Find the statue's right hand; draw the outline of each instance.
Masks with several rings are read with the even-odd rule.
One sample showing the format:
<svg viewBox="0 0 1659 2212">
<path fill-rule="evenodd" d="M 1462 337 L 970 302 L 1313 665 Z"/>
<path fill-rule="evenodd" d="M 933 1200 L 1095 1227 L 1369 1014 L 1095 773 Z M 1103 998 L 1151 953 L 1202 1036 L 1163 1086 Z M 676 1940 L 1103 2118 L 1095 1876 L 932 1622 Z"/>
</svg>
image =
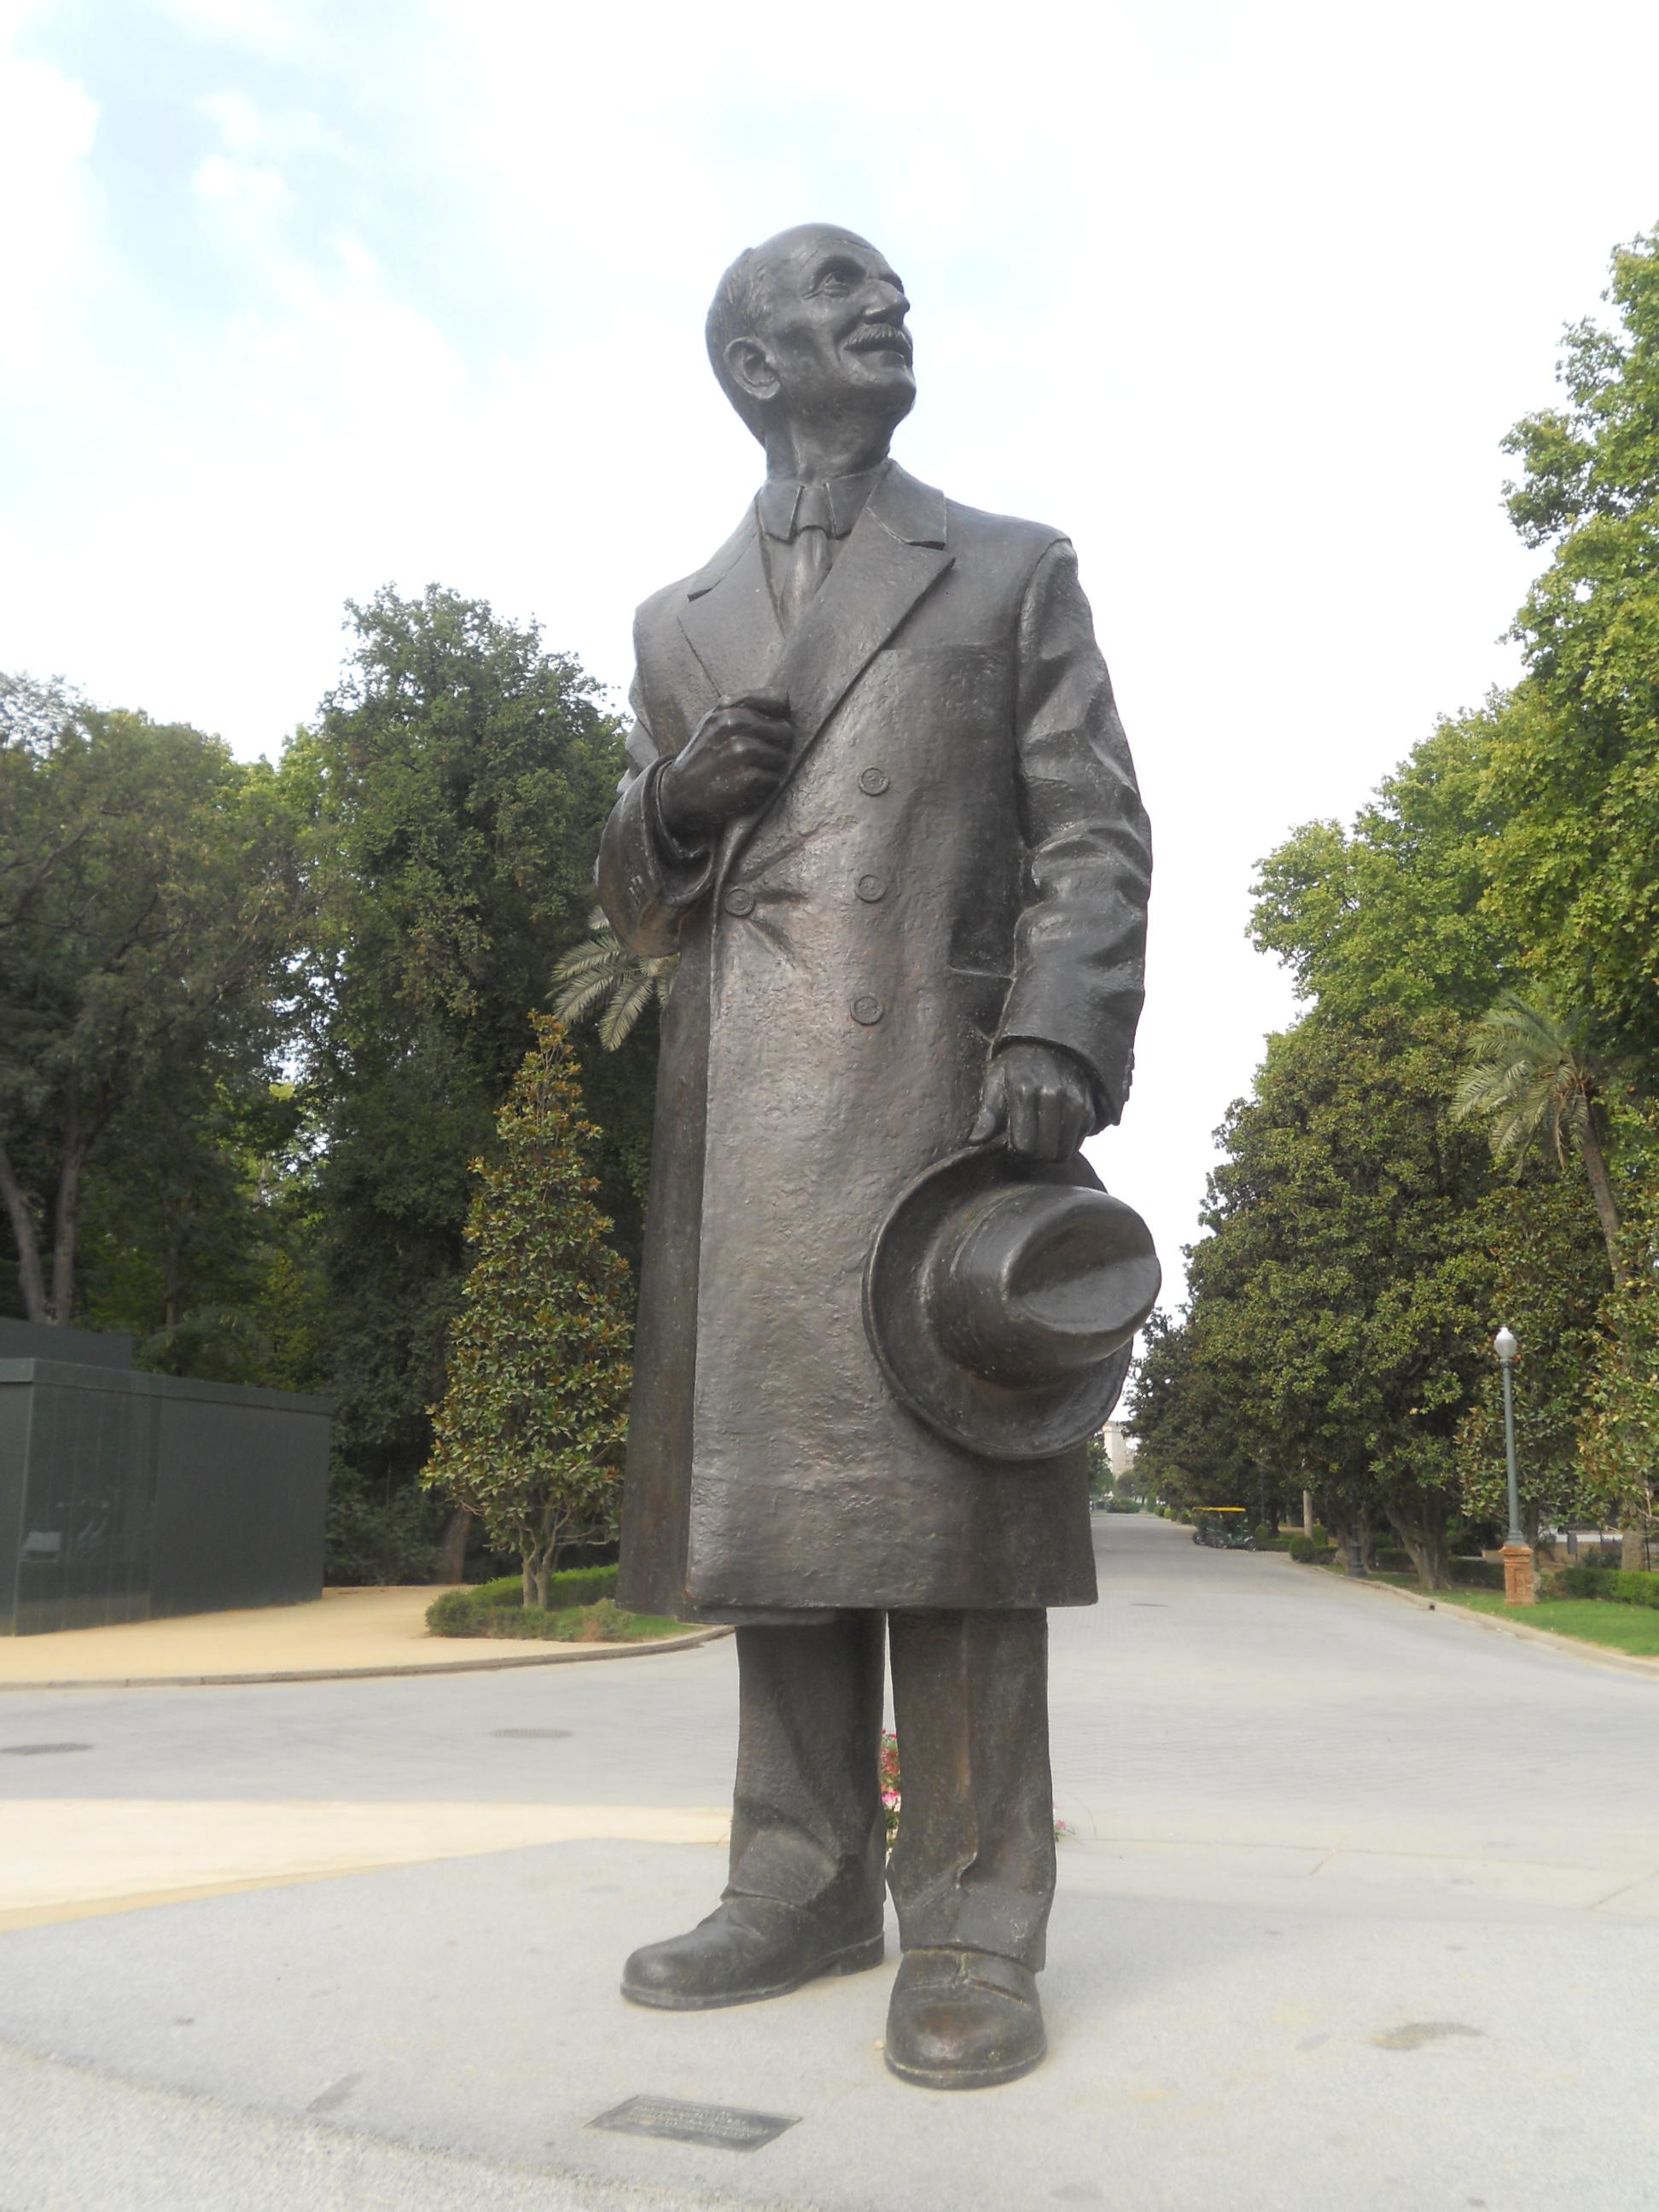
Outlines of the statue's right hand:
<svg viewBox="0 0 1659 2212">
<path fill-rule="evenodd" d="M 665 829 L 675 837 L 689 843 L 701 842 L 730 820 L 757 811 L 774 794 L 786 773 L 794 744 L 786 694 L 758 691 L 722 698 L 705 714 L 687 745 L 666 764 L 658 778 L 656 798 Z"/>
</svg>

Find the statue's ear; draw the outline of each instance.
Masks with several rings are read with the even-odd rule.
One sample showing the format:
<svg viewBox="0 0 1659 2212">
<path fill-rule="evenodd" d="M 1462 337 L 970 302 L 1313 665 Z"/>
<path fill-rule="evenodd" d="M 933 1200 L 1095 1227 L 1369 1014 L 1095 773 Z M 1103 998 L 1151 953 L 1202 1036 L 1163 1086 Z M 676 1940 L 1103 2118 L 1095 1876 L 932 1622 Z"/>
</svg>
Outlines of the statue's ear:
<svg viewBox="0 0 1659 2212">
<path fill-rule="evenodd" d="M 742 336 L 729 341 L 722 356 L 732 384 L 754 403 L 765 404 L 777 397 L 781 384 L 775 367 L 763 343 L 753 336 Z"/>
</svg>

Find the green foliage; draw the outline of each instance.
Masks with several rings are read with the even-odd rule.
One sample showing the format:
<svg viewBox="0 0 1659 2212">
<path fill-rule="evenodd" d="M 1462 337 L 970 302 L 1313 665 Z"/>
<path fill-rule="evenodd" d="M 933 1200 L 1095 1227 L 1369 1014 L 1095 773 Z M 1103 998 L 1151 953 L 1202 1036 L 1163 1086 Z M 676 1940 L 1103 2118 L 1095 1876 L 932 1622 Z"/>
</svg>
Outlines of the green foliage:
<svg viewBox="0 0 1659 2212">
<path fill-rule="evenodd" d="M 1480 719 L 1442 724 L 1381 787 L 1376 799 L 1361 811 L 1350 834 L 1329 821 L 1304 825 L 1262 863 L 1256 881 L 1251 934 L 1258 947 L 1281 957 L 1302 994 L 1341 1018 L 1358 1018 L 1381 1003 L 1413 1012 L 1446 1009 L 1471 1018 L 1489 1005 L 1502 964 L 1501 939 L 1483 904 L 1488 881 L 1483 851 L 1495 825 L 1487 783 L 1487 729 Z"/>
<path fill-rule="evenodd" d="M 595 1017 L 600 1044 L 609 1053 L 625 1042 L 641 1018 L 653 1005 L 659 1010 L 665 1006 L 678 965 L 678 955 L 643 958 L 620 942 L 601 908 L 594 909 L 587 920 L 590 934 L 562 957 L 554 968 L 556 1018 L 567 1024 Z"/>
<path fill-rule="evenodd" d="M 1205 1238 L 1190 1254 L 1191 1306 L 1182 1323 L 1150 1331 L 1133 1414 L 1148 1480 L 1202 1503 L 1243 1460 L 1284 1470 L 1334 1508 L 1368 1504 L 1391 1522 L 1431 1586 L 1445 1581 L 1447 1521 L 1458 1497 L 1457 1430 L 1487 1365 L 1492 1267 L 1483 1246 L 1481 1208 L 1493 1182 L 1484 1145 L 1455 1122 L 1449 1104 L 1457 1066 L 1458 1026 L 1451 1016 L 1379 1009 L 1350 1019 L 1321 1007 L 1272 1042 L 1253 1097 L 1233 1107 L 1221 1135 L 1227 1156 L 1211 1177 Z"/>
<path fill-rule="evenodd" d="M 412 1585 L 430 1580 L 443 1517 L 434 1500 L 413 1487 L 373 1481 L 341 1465 L 337 1459 L 331 1468 L 325 1549 L 325 1579 L 332 1585 Z"/>
<path fill-rule="evenodd" d="M 1629 1571 L 1570 1565 L 1555 1575 L 1541 1578 L 1540 1595 L 1553 1600 L 1586 1599 L 1659 1608 L 1659 1573 L 1645 1571 Z"/>
<path fill-rule="evenodd" d="M 494 1115 L 532 1039 L 532 1011 L 546 1000 L 557 958 L 585 932 L 594 854 L 623 760 L 618 729 L 573 660 L 544 651 L 538 629 L 499 618 L 487 605 L 434 586 L 416 599 L 388 591 L 349 609 L 354 638 L 346 672 L 310 728 L 297 732 L 282 763 L 283 786 L 297 821 L 315 920 L 305 946 L 304 1096 L 317 1143 L 315 1183 L 330 1318 L 329 1355 L 340 1397 L 337 1436 L 348 1462 L 379 1480 L 410 1480 L 430 1454 L 429 1406 L 444 1390 L 447 1346 L 465 1269 L 470 1164 L 491 1145 Z M 592 1053 L 589 1101 L 605 1131 L 586 1140 L 623 1250 L 638 1251 L 656 1056 L 654 1021 L 645 1021 L 616 1055 Z"/>
<path fill-rule="evenodd" d="M 525 1603 L 545 1607 L 548 1577 L 560 1546 L 614 1534 L 629 1377 L 627 1266 L 605 1241 L 611 1224 L 592 1203 L 598 1181 L 586 1171 L 583 1148 L 594 1132 L 582 1119 L 574 1060 L 562 1027 L 549 1017 L 536 1018 L 536 1040 L 498 1116 L 499 1158 L 476 1164 L 477 1184 L 466 1231 L 473 1261 L 453 1332 L 447 1395 L 434 1410 L 434 1449 L 422 1481 L 483 1518 L 492 1541 L 523 1559 Z"/>
<path fill-rule="evenodd" d="M 1315 1542 L 1304 1534 L 1296 1534 L 1289 1539 L 1287 1547 L 1290 1557 L 1297 1563 L 1308 1564 L 1322 1556 L 1328 1547 L 1326 1544 Z"/>
<path fill-rule="evenodd" d="M 1600 1508 L 1582 1463 L 1580 1447 L 1587 1381 L 1602 1347 L 1604 1330 L 1600 1316 L 1607 1290 L 1607 1259 L 1588 1185 L 1577 1174 L 1565 1177 L 1540 1168 L 1528 1170 L 1523 1182 L 1496 1185 L 1483 1207 L 1480 1228 L 1492 1266 L 1492 1317 L 1510 1326 L 1521 1345 L 1512 1373 L 1517 1426 L 1524 1447 L 1518 1456 L 1522 1512 L 1545 1523 L 1595 1516 Z M 1507 1481 L 1500 1372 L 1494 1358 L 1480 1377 L 1458 1434 L 1462 1502 L 1477 1517 L 1501 1528 L 1507 1523 Z"/>
<path fill-rule="evenodd" d="M 518 1593 L 503 1590 L 495 1602 L 485 1601 L 484 1590 L 500 1584 L 443 1593 L 427 1610 L 428 1632 L 441 1637 L 574 1642 L 629 1641 L 671 1636 L 684 1625 L 661 1617 L 635 1614 L 617 1605 L 608 1591 L 600 1591 L 584 1601 L 568 1588 L 553 1588 L 548 1607 L 522 1604 Z M 570 1577 L 553 1577 L 556 1585 Z"/>
<path fill-rule="evenodd" d="M 428 1629 L 436 1635 L 461 1636 L 500 1632 L 480 1624 L 501 1611 L 524 1610 L 523 1576 L 520 1575 L 494 1578 L 482 1584 L 444 1591 L 427 1609 Z M 553 1613 L 584 1606 L 613 1595 L 618 1570 L 613 1565 L 592 1569 L 573 1569 L 553 1573 L 548 1577 L 546 1609 Z"/>
<path fill-rule="evenodd" d="M 75 1320 L 82 1233 L 98 1172 L 106 1171 L 106 1202 L 97 1211 L 111 1270 L 119 1256 L 122 1224 L 149 1212 L 174 1237 L 159 1264 L 167 1280 L 159 1301 L 125 1326 L 181 1328 L 190 1308 L 227 1305 L 210 1279 L 192 1276 L 179 1243 L 188 1223 L 215 1219 L 221 1231 L 247 1215 L 234 1172 L 217 1162 L 225 1133 L 266 1092 L 289 1007 L 289 963 L 301 902 L 292 828 L 269 768 L 237 763 L 220 740 L 139 714 L 91 708 L 58 690 L 0 678 L 0 1179 L 23 1312 L 38 1320 Z"/>
<path fill-rule="evenodd" d="M 1451 1563 L 1451 1582 L 1455 1588 L 1484 1589 L 1502 1591 L 1505 1586 L 1504 1570 L 1501 1562 L 1476 1559 L 1459 1559 Z"/>
<path fill-rule="evenodd" d="M 1659 872 L 1652 865 L 1659 820 L 1659 231 L 1615 252 L 1609 297 L 1618 313 L 1613 329 L 1584 323 L 1567 331 L 1561 374 L 1566 404 L 1523 419 L 1506 443 L 1523 472 L 1510 490 L 1510 514 L 1528 544 L 1552 549 L 1551 563 L 1533 586 L 1516 625 L 1528 665 L 1526 679 L 1489 717 L 1487 786 L 1497 827 L 1484 857 L 1489 877 L 1483 907 L 1536 975 L 1554 979 L 1569 1002 L 1585 1007 L 1608 1036 L 1652 1054 L 1659 1045 Z"/>
<path fill-rule="evenodd" d="M 1659 1109 L 1650 1105 L 1626 1115 L 1626 1146 L 1639 1164 L 1624 1231 L 1631 1261 L 1602 1310 L 1604 1328 L 1587 1381 L 1579 1448 L 1592 1518 L 1607 1515 L 1638 1529 L 1651 1525 L 1659 1509 L 1659 1279 L 1655 1262 L 1659 1252 Z"/>
</svg>

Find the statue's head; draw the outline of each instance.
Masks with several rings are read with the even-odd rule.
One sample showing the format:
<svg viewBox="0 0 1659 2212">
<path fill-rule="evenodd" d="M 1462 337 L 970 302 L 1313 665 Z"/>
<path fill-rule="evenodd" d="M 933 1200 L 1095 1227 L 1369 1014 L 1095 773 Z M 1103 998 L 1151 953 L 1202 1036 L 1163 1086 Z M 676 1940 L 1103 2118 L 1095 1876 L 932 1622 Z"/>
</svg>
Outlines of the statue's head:
<svg viewBox="0 0 1659 2212">
<path fill-rule="evenodd" d="M 707 319 L 707 343 L 715 375 L 739 416 L 763 444 L 774 423 L 831 422 L 855 415 L 889 437 L 915 403 L 911 342 L 904 325 L 909 305 L 900 280 L 881 253 L 862 238 L 835 225 L 811 224 L 791 228 L 739 256 L 722 278 Z"/>
</svg>

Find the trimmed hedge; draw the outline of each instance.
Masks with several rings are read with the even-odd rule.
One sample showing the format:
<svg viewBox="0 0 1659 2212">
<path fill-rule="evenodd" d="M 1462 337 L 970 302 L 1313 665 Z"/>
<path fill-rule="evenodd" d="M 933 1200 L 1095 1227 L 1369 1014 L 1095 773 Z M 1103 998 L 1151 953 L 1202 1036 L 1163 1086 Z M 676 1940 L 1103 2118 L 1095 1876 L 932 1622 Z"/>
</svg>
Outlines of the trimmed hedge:
<svg viewBox="0 0 1659 2212">
<path fill-rule="evenodd" d="M 1454 1559 L 1449 1563 L 1450 1577 L 1455 1587 L 1467 1587 L 1503 1591 L 1505 1587 L 1504 1570 L 1501 1562 L 1468 1559 Z"/>
<path fill-rule="evenodd" d="M 1313 1563 L 1325 1557 L 1329 1550 L 1328 1543 L 1320 1540 L 1323 1532 L 1318 1530 L 1312 1540 L 1304 1534 L 1294 1534 L 1285 1542 L 1291 1560 L 1304 1564 Z"/>
<path fill-rule="evenodd" d="M 1548 1599 L 1590 1599 L 1659 1608 L 1659 1572 L 1572 1565 L 1555 1575 L 1540 1577 L 1540 1597 Z"/>
<path fill-rule="evenodd" d="M 513 1575 L 474 1586 L 444 1591 L 427 1610 L 427 1626 L 433 1634 L 448 1637 L 501 1636 L 526 1638 L 551 1637 L 556 1632 L 547 1625 L 556 1614 L 613 1597 L 618 1569 L 613 1565 L 597 1568 L 568 1570 L 549 1576 L 547 1610 L 524 1607 L 521 1576 Z"/>
</svg>

